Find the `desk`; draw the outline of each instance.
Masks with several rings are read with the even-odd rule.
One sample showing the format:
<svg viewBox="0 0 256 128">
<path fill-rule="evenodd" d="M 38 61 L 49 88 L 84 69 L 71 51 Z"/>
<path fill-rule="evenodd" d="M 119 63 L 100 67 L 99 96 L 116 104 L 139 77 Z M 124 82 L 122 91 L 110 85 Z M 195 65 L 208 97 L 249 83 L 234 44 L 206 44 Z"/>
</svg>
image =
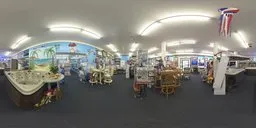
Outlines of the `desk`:
<svg viewBox="0 0 256 128">
<path fill-rule="evenodd" d="M 244 78 L 245 77 L 244 73 L 245 69 L 232 69 L 232 68 L 226 71 L 226 90 L 229 91 L 234 88 L 237 87 Z"/>
<path fill-rule="evenodd" d="M 245 70 L 245 74 L 251 76 L 256 76 L 256 67 L 246 67 Z"/>
</svg>

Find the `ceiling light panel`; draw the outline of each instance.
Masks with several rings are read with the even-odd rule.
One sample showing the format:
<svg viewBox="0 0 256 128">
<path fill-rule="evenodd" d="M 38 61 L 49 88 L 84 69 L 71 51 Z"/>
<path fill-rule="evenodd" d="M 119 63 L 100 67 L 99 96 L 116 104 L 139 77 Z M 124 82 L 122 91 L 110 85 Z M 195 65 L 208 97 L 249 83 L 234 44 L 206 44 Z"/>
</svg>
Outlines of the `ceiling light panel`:
<svg viewBox="0 0 256 128">
<path fill-rule="evenodd" d="M 25 36 L 22 36 L 19 38 L 18 39 L 11 47 L 11 49 L 15 49 L 18 48 L 18 47 L 26 42 L 32 38 L 27 35 L 23 35 Z"/>
</svg>

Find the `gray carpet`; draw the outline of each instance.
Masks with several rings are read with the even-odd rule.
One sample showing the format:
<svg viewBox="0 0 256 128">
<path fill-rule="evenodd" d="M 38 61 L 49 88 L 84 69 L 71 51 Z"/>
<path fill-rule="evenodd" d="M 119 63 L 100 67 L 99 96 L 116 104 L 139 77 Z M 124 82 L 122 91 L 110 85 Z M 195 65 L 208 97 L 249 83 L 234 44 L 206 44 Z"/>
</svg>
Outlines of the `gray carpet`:
<svg viewBox="0 0 256 128">
<path fill-rule="evenodd" d="M 118 75 L 114 77 L 114 83 L 110 86 L 90 86 L 79 82 L 77 77 L 75 76 L 66 77 L 65 84 L 62 88 L 64 95 L 62 100 L 56 102 L 48 105 L 37 111 L 25 111 L 17 108 L 9 99 L 1 83 L 0 86 L 0 128 L 86 128 L 84 127 L 93 128 L 243 128 L 255 128 L 256 124 L 256 118 L 253 113 L 254 101 L 254 83 L 256 80 L 252 77 L 247 77 L 241 85 L 226 96 L 214 96 L 210 87 L 202 83 L 199 76 L 197 75 L 192 76 L 191 80 L 183 82 L 182 87 L 178 89 L 176 95 L 172 96 L 168 99 L 151 90 L 147 90 L 147 96 L 144 100 L 134 99 L 131 85 L 132 87 L 132 80 L 128 80 L 122 75 Z M 2 83 L 2 77 L 0 81 Z"/>
</svg>

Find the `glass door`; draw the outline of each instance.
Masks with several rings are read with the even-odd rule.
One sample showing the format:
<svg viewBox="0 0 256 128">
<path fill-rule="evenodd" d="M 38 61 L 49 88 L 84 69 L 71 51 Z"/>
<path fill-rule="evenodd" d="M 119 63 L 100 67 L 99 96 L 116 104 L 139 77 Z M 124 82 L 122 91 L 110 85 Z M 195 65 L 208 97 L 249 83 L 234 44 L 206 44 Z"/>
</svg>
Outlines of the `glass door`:
<svg viewBox="0 0 256 128">
<path fill-rule="evenodd" d="M 182 60 L 182 68 L 190 68 L 190 64 L 189 60 Z"/>
</svg>

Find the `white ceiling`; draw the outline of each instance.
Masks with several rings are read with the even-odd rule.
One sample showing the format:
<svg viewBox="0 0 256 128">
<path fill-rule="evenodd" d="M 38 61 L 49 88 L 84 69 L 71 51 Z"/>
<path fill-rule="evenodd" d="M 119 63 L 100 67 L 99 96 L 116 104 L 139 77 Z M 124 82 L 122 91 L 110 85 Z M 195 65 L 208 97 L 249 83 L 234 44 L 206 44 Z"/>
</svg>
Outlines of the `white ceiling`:
<svg viewBox="0 0 256 128">
<path fill-rule="evenodd" d="M 245 32 L 247 38 L 250 43 L 256 41 L 254 34 L 256 30 L 254 25 L 256 20 L 255 15 L 256 10 L 255 6 L 256 2 L 255 0 L 231 0 L 227 1 L 223 0 L 168 0 L 1 0 L 0 9 L 0 46 L 1 44 L 0 51 L 10 50 L 10 46 L 22 35 L 27 34 L 32 37 L 32 39 L 18 48 L 17 51 L 39 43 L 54 40 L 73 40 L 85 42 L 107 50 L 109 49 L 105 46 L 109 43 L 112 43 L 117 46 L 121 54 L 128 54 L 130 46 L 133 41 L 140 43 L 140 48 L 145 49 L 156 46 L 160 48 L 160 43 L 164 41 L 186 39 L 194 39 L 199 42 L 195 45 L 186 45 L 186 48 L 194 48 L 194 51 L 201 50 L 211 50 L 208 46 L 210 42 L 218 42 L 222 45 L 232 50 L 236 50 L 241 52 L 244 54 L 256 55 L 255 47 L 246 50 L 242 48 L 239 42 L 234 37 L 230 38 L 224 38 L 219 36 L 218 31 L 218 26 L 217 21 L 212 21 L 205 23 L 191 23 L 187 22 L 182 24 L 167 24 L 145 37 L 138 36 L 143 26 L 174 13 L 198 12 L 207 14 L 218 19 L 219 15 L 218 9 L 222 7 L 236 7 L 240 9 L 240 12 L 234 16 L 232 27 L 232 30 L 241 30 Z M 68 33 L 52 33 L 47 28 L 49 25 L 58 23 L 67 23 L 79 25 L 93 30 L 101 34 L 104 38 L 97 40 L 93 39 L 83 35 Z"/>
</svg>

